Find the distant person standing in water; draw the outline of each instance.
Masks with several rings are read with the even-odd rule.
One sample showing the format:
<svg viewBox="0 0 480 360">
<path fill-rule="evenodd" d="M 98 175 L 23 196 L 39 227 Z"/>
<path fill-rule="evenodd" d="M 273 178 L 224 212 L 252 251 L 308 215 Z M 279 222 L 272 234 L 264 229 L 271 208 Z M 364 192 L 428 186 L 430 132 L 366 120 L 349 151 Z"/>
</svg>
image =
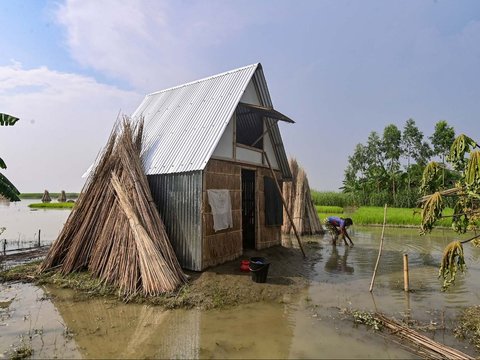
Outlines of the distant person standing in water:
<svg viewBox="0 0 480 360">
<path fill-rule="evenodd" d="M 354 244 L 347 232 L 347 228 L 351 225 L 353 225 L 353 222 L 351 218 L 343 218 L 332 216 L 325 219 L 325 224 L 332 234 L 334 239 L 332 241 L 334 245 L 339 234 L 344 241 L 345 245 L 348 245 L 346 238 L 350 241 L 350 245 L 353 246 Z"/>
</svg>

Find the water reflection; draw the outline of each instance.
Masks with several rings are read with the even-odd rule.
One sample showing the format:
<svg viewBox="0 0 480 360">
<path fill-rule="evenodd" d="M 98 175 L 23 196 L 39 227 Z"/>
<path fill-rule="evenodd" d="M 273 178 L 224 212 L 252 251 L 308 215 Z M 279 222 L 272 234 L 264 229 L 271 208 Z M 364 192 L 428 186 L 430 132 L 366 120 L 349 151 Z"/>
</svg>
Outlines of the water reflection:
<svg viewBox="0 0 480 360">
<path fill-rule="evenodd" d="M 352 265 L 347 265 L 347 260 L 350 248 L 347 246 L 343 246 L 343 254 L 340 256 L 337 246 L 333 245 L 331 252 L 329 257 L 325 263 L 325 271 L 332 273 L 341 273 L 351 274 L 355 271 Z"/>
<path fill-rule="evenodd" d="M 54 295 L 53 302 L 67 327 L 73 332 L 75 340 L 83 357 L 90 358 L 143 358 L 147 357 L 162 358 L 256 358 L 260 357 L 273 358 L 286 358 L 290 350 L 292 335 L 292 325 L 289 321 L 285 304 L 258 304 L 247 306 L 241 306 L 232 310 L 213 311 L 187 310 L 164 311 L 158 307 L 132 304 L 121 304 L 111 301 L 95 299 L 84 301 L 75 301 L 72 292 L 51 288 L 50 292 Z"/>
</svg>

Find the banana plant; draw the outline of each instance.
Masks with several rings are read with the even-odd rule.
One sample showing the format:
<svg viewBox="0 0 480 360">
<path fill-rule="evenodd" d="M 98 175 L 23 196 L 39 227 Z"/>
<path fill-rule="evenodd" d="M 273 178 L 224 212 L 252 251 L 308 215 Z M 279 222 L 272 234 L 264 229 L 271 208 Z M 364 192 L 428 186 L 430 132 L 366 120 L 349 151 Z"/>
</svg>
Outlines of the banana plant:
<svg viewBox="0 0 480 360">
<path fill-rule="evenodd" d="M 9 181 L 7 177 L 0 173 L 0 195 L 12 201 L 20 201 L 19 195 L 20 193 L 16 187 Z M 19 118 L 6 114 L 0 112 L 0 126 L 11 126 L 15 125 Z M 0 156 L 0 169 L 5 169 L 7 168 L 6 164 Z"/>
<path fill-rule="evenodd" d="M 480 220 L 480 152 L 478 143 L 468 136 L 461 134 L 453 142 L 447 159 L 460 176 L 454 188 L 438 190 L 431 195 L 427 195 L 420 199 L 422 206 L 422 212 L 421 233 L 426 233 L 432 230 L 437 219 L 441 218 L 445 205 L 443 198 L 449 196 L 455 198 L 454 212 L 452 216 L 452 228 L 459 233 L 464 233 L 470 230 L 477 231 Z M 443 288 L 444 290 L 454 283 L 457 270 L 464 272 L 466 268 L 462 244 L 472 241 L 473 245 L 478 245 L 479 234 L 467 240 L 452 242 L 445 248 L 439 275 L 444 281 Z M 439 167 L 437 163 L 429 163 L 424 172 L 422 182 L 422 190 L 424 194 L 433 190 L 439 183 L 437 178 Z"/>
</svg>

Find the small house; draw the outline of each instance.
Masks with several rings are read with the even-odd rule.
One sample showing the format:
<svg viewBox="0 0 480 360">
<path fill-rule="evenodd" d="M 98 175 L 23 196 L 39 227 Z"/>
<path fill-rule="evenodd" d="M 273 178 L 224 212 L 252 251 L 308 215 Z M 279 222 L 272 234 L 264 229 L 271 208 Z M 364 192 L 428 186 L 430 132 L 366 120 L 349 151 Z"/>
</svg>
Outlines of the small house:
<svg viewBox="0 0 480 360">
<path fill-rule="evenodd" d="M 283 221 L 282 199 L 279 191 L 284 181 L 289 181 L 292 177 L 277 121 L 294 122 L 274 109 L 261 65 L 258 63 L 147 95 L 132 116 L 133 120 L 144 118 L 144 139 L 142 153 L 143 164 L 154 200 L 165 224 L 165 228 L 180 263 L 184 268 L 197 271 L 240 257 L 246 249 L 261 249 L 281 244 L 281 228 Z"/>
</svg>

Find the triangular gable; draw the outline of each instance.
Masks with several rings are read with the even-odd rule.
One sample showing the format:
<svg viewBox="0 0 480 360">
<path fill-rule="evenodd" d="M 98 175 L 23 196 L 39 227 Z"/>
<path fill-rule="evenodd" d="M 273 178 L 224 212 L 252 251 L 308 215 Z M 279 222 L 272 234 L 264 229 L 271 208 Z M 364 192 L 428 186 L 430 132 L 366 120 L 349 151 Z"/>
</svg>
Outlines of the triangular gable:
<svg viewBox="0 0 480 360">
<path fill-rule="evenodd" d="M 136 118 L 143 117 L 145 125 L 144 134 L 144 147 L 142 153 L 144 168 L 147 175 L 176 173 L 203 170 L 212 155 L 242 96 L 251 79 L 255 82 L 262 106 L 272 107 L 262 69 L 260 64 L 254 64 L 248 66 L 168 89 L 147 95 L 132 117 Z M 285 178 L 291 178 L 290 171 L 277 125 L 273 124 L 271 134 L 271 138 L 277 160 Z"/>
</svg>

